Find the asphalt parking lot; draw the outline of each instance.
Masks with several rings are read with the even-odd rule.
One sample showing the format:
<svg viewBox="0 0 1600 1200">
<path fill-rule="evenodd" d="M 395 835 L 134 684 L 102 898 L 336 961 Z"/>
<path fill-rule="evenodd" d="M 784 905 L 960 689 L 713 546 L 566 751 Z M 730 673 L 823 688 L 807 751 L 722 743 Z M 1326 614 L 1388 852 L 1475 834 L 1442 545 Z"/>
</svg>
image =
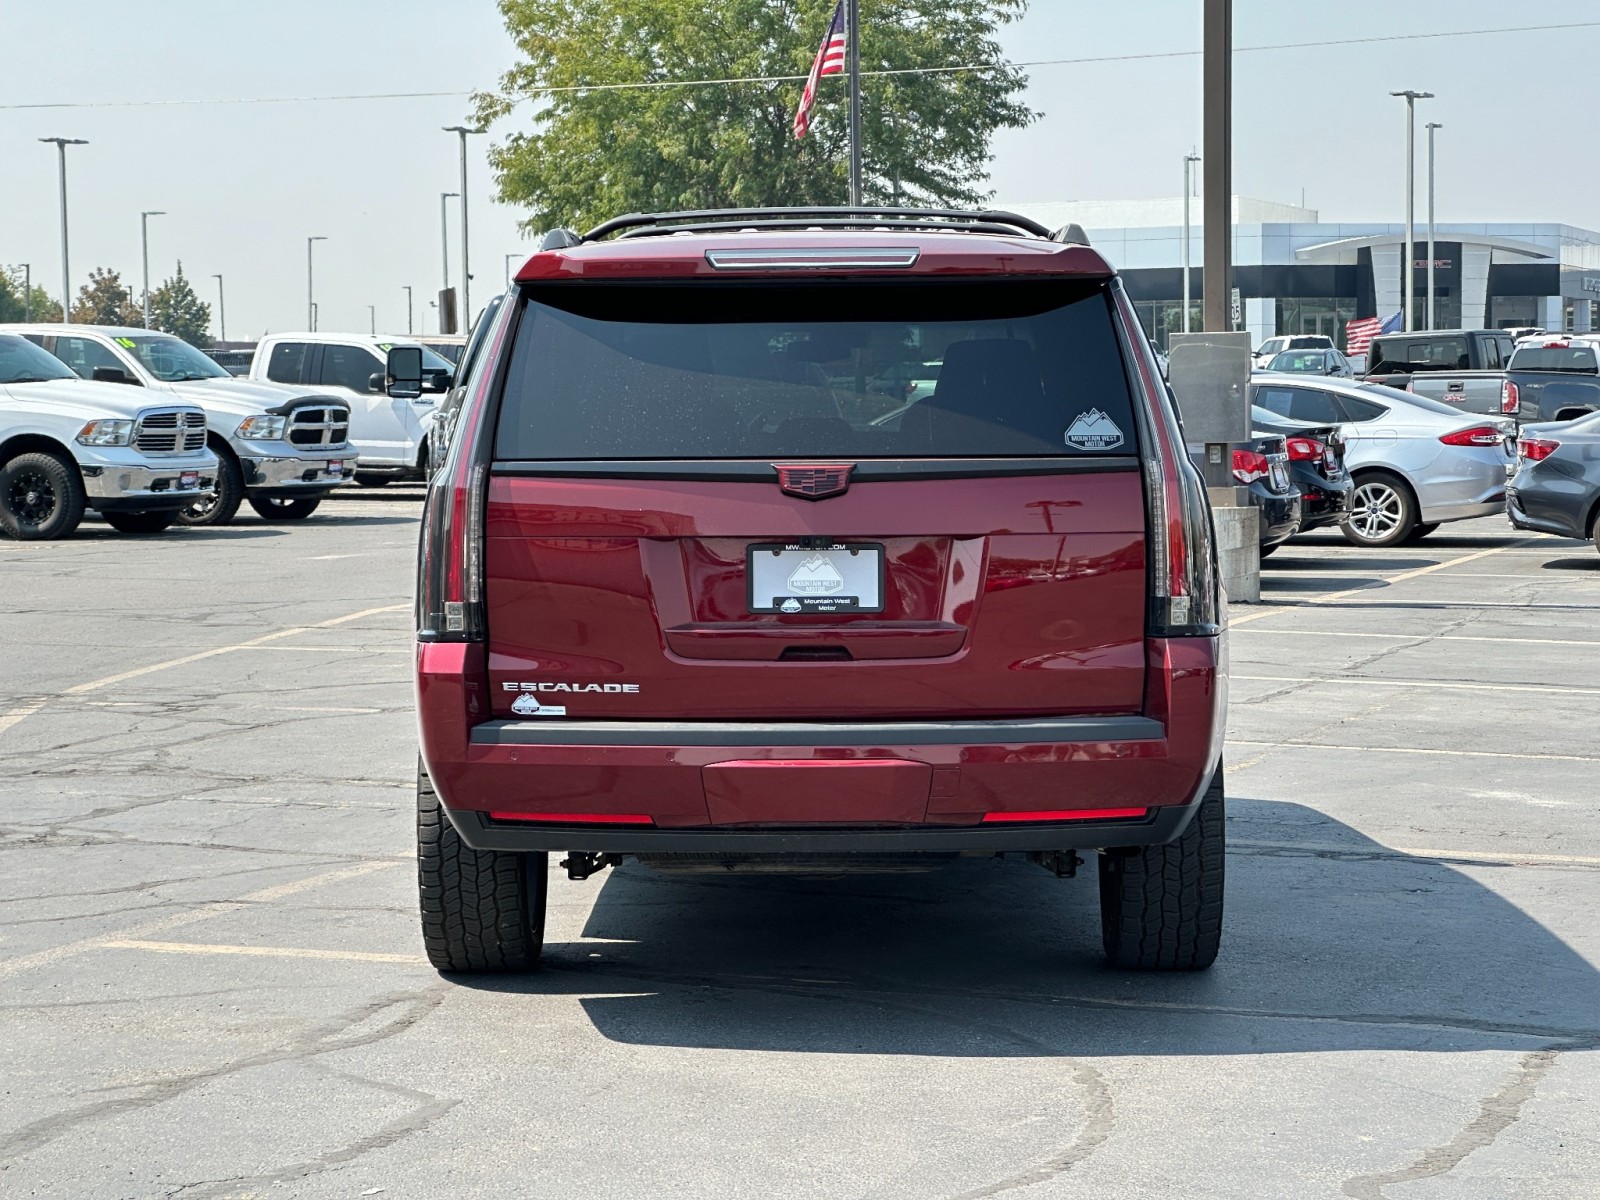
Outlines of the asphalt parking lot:
<svg viewBox="0 0 1600 1200">
<path fill-rule="evenodd" d="M 1449 526 L 1420 544 L 1375 554 L 1321 533 L 1282 549 L 1268 565 L 1264 605 L 1233 610 L 1228 927 L 1215 970 L 1196 977 L 1128 976 L 1101 966 L 1093 874 L 1062 882 L 1029 865 L 974 862 L 937 874 L 843 880 L 666 877 L 632 866 L 579 883 L 553 879 L 546 970 L 526 977 L 447 981 L 421 960 L 413 873 L 410 606 L 418 492 L 393 488 L 341 497 L 299 527 L 240 522 L 133 542 L 92 521 L 69 543 L 0 543 L 4 669 L 0 677 L 0 1001 L 6 1031 L 0 1126 L 0 1193 L 17 1197 L 890 1197 L 918 1200 L 990 1197 L 1585 1197 L 1600 1194 L 1600 923 L 1600 794 L 1594 720 L 1600 691 L 1600 557 L 1589 544 L 1517 535 L 1499 518 Z"/>
</svg>

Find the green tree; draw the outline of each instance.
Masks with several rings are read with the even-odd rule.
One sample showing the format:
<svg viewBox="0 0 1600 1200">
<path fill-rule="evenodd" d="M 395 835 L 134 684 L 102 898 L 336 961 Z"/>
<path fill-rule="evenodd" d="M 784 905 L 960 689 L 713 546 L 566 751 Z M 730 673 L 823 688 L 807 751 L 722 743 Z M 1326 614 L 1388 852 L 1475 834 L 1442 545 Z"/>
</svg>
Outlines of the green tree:
<svg viewBox="0 0 1600 1200">
<path fill-rule="evenodd" d="M 209 328 L 211 312 L 209 305 L 199 299 L 184 274 L 180 259 L 175 276 L 165 281 L 150 294 L 151 327 L 176 336 L 200 349 L 211 347 Z"/>
<path fill-rule="evenodd" d="M 791 128 L 804 83 L 792 81 L 560 92 L 587 85 L 806 75 L 837 0 L 498 0 L 505 23 L 523 57 L 501 78 L 501 91 L 475 97 L 479 124 L 514 119 L 523 124 L 489 152 L 502 200 L 529 208 L 524 227 L 585 226 L 625 212 L 725 206 L 844 204 L 848 199 L 847 84 L 841 75 L 822 79 L 808 137 L 796 141 Z M 968 206 L 984 202 L 991 137 L 998 129 L 1023 127 L 1038 116 L 1018 100 L 1027 78 L 1012 67 L 863 76 L 863 201 L 869 204 Z M 1022 15 L 1028 0 L 862 0 L 861 70 L 916 70 L 1001 61 L 996 29 Z"/>
<path fill-rule="evenodd" d="M 143 322 L 142 309 L 129 289 L 123 286 L 119 273 L 108 268 L 96 268 L 91 272 L 88 283 L 82 286 L 72 305 L 71 319 L 74 323 L 131 326 L 140 326 Z"/>
<path fill-rule="evenodd" d="M 0 322 L 20 322 L 29 319 L 40 322 L 55 322 L 61 319 L 60 303 L 50 298 L 43 288 L 35 285 L 31 288 L 31 304 L 24 297 L 25 273 L 21 267 L 0 267 Z"/>
</svg>

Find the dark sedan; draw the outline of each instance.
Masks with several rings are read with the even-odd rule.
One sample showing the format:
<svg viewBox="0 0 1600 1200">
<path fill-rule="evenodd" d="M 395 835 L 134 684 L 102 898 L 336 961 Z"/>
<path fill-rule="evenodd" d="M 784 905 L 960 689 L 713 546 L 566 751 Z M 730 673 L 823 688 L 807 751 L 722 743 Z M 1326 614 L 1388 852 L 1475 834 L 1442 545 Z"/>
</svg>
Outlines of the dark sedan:
<svg viewBox="0 0 1600 1200">
<path fill-rule="evenodd" d="M 1600 412 L 1568 422 L 1524 425 L 1519 433 L 1517 473 L 1506 489 L 1508 515 L 1514 527 L 1568 537 L 1593 539 L 1600 550 Z"/>
<path fill-rule="evenodd" d="M 1354 485 L 1344 463 L 1345 439 L 1338 426 L 1300 425 L 1258 406 L 1252 406 L 1252 424 L 1257 435 L 1281 436 L 1285 438 L 1291 483 L 1300 490 L 1302 502 L 1299 532 L 1342 523 L 1348 516 Z"/>
<path fill-rule="evenodd" d="M 1286 438 L 1278 433 L 1259 434 L 1250 443 L 1238 445 L 1231 450 L 1231 472 L 1236 484 L 1246 489 L 1250 504 L 1258 510 L 1259 543 L 1263 557 L 1293 536 L 1301 527 L 1301 495 L 1292 482 Z M 1197 468 L 1204 470 L 1204 446 L 1191 445 L 1188 450 Z"/>
</svg>

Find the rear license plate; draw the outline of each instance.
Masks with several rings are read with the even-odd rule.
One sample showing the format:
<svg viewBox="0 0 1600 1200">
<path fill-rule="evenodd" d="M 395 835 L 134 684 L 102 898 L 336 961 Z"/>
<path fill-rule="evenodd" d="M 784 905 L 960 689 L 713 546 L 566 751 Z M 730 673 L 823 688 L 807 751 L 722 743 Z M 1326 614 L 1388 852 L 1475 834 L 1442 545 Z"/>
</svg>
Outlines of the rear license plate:
<svg viewBox="0 0 1600 1200">
<path fill-rule="evenodd" d="M 842 544 L 761 543 L 748 546 L 746 578 L 749 610 L 754 613 L 814 614 L 882 612 L 884 608 L 884 552 L 881 544 L 866 543 Z"/>
<path fill-rule="evenodd" d="M 1285 492 L 1289 490 L 1289 480 L 1287 468 L 1281 463 L 1275 461 L 1270 464 L 1270 476 L 1274 490 L 1280 492 Z"/>
<path fill-rule="evenodd" d="M 197 488 L 199 484 L 199 476 L 198 471 L 180 472 L 179 481 L 179 489 L 184 490 Z"/>
</svg>

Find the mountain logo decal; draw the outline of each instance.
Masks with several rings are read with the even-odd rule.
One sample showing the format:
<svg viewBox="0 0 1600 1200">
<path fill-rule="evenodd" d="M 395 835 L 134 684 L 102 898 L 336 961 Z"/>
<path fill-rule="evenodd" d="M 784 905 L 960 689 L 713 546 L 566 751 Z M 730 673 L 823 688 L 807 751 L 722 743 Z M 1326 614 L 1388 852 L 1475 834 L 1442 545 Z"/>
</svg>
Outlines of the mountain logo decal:
<svg viewBox="0 0 1600 1200">
<path fill-rule="evenodd" d="M 1076 449 L 1102 451 L 1120 447 L 1124 442 L 1124 434 L 1109 416 L 1097 409 L 1092 409 L 1078 415 L 1066 430 L 1065 444 Z"/>
<path fill-rule="evenodd" d="M 828 557 L 820 554 L 804 559 L 787 580 L 790 593 L 807 596 L 824 596 L 839 592 L 845 587 L 845 581 Z"/>
</svg>

